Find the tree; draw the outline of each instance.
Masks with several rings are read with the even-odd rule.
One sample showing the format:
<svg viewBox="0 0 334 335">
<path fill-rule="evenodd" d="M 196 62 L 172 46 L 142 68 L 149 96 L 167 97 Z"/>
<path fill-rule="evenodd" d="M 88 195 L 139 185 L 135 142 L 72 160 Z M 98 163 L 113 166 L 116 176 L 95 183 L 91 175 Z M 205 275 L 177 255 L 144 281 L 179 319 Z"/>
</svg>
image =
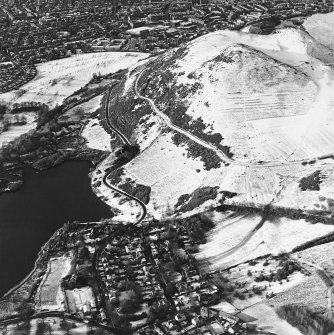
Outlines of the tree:
<svg viewBox="0 0 334 335">
<path fill-rule="evenodd" d="M 67 319 L 63 318 L 60 324 L 60 328 L 64 330 L 65 330 L 67 335 L 70 335 L 70 324 L 65 320 Z"/>
<path fill-rule="evenodd" d="M 43 322 L 45 321 L 43 319 L 42 322 L 38 322 L 37 326 L 36 335 L 44 335 L 48 329 L 47 324 Z"/>
<path fill-rule="evenodd" d="M 138 308 L 139 304 L 139 299 L 137 294 L 132 290 L 130 291 L 128 291 L 127 294 L 126 298 L 121 301 L 120 304 L 120 308 L 122 313 L 131 314 L 135 312 Z"/>
<path fill-rule="evenodd" d="M 21 125 L 25 125 L 27 123 L 27 119 L 25 115 L 24 114 L 20 116 L 19 123 Z"/>
</svg>

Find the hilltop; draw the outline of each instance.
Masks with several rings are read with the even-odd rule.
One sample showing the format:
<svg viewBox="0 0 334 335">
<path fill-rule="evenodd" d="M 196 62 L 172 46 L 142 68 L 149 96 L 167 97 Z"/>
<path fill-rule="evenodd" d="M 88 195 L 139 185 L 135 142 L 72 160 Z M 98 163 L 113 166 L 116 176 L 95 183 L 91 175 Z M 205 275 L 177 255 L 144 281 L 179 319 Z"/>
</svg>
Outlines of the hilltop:
<svg viewBox="0 0 334 335">
<path fill-rule="evenodd" d="M 327 203 L 331 182 L 328 177 L 332 168 L 328 163 L 331 159 L 333 143 L 333 121 L 329 112 L 334 102 L 328 93 L 333 89 L 332 70 L 327 64 L 333 59 L 333 52 L 302 30 L 284 29 L 273 35 L 261 36 L 229 31 L 218 31 L 198 38 L 178 48 L 170 50 L 146 63 L 131 68 L 120 84 L 112 92 L 109 108 L 111 122 L 132 141 L 140 144 L 141 154 L 124 167 L 111 181 L 121 187 L 128 183 L 144 186 L 146 191 L 143 196 L 148 202 L 148 211 L 156 216 L 176 214 L 187 215 L 224 203 L 261 207 L 270 204 L 283 208 L 314 210 L 331 214 L 331 208 Z M 319 169 L 321 176 L 315 180 L 318 186 L 307 185 Z"/>
</svg>

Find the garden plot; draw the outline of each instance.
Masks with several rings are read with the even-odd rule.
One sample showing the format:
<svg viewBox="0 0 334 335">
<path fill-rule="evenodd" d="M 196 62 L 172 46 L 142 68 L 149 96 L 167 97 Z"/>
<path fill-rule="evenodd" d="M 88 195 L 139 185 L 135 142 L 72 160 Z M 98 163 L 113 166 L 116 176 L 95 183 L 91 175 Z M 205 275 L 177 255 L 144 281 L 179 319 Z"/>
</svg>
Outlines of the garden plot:
<svg viewBox="0 0 334 335">
<path fill-rule="evenodd" d="M 70 290 L 66 290 L 65 292 L 69 309 L 71 313 L 77 313 L 81 311 L 82 311 L 83 306 L 88 304 L 91 307 L 95 307 L 95 299 L 91 288 L 89 287 L 82 287 L 82 288 Z"/>
<path fill-rule="evenodd" d="M 93 76 L 93 74 L 106 74 L 116 72 L 121 69 L 125 69 L 148 56 L 147 54 L 139 53 L 105 52 L 107 53 L 93 53 L 78 55 L 62 59 L 39 64 L 37 67 L 38 72 L 36 77 L 30 82 L 24 85 L 18 90 L 0 95 L 0 99 L 9 103 L 18 103 L 28 101 L 40 102 L 49 105 L 50 108 L 62 103 L 64 99 L 86 84 Z"/>
<path fill-rule="evenodd" d="M 269 254 L 277 255 L 281 252 L 289 252 L 296 247 L 306 242 L 328 234 L 334 231 L 333 226 L 320 223 L 312 224 L 303 220 L 293 220 L 286 218 L 273 219 L 268 220 L 261 224 L 262 217 L 257 214 L 252 215 L 242 216 L 234 220 L 229 219 L 221 221 L 208 235 L 208 242 L 200 247 L 200 251 L 197 255 L 198 259 L 207 261 L 213 268 L 224 268 L 261 256 Z"/>
<path fill-rule="evenodd" d="M 36 294 L 35 303 L 36 301 L 36 308 L 40 311 L 60 311 L 65 309 L 64 296 L 61 287 L 61 282 L 62 278 L 66 276 L 70 270 L 71 266 L 72 256 L 63 256 L 61 257 L 53 258 L 49 260 L 48 267 L 46 274 L 45 274 Z"/>
</svg>

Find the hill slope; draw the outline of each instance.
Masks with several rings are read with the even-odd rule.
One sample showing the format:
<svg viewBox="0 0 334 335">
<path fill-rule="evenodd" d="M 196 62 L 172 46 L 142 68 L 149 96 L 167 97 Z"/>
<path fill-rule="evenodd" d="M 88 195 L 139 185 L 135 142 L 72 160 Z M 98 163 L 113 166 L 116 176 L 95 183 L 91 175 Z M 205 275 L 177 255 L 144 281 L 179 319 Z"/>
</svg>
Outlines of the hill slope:
<svg viewBox="0 0 334 335">
<path fill-rule="evenodd" d="M 302 208 L 313 210 L 333 210 L 322 199 L 332 199 L 331 163 L 331 156 L 320 160 L 316 158 L 334 153 L 334 120 L 331 112 L 334 105 L 334 99 L 331 93 L 334 86 L 332 67 L 326 65 L 333 58 L 328 49 L 301 30 L 286 29 L 274 35 L 260 36 L 228 31 L 219 31 L 199 38 L 175 50 L 171 50 L 147 63 L 131 70 L 115 92 L 110 108 L 112 121 L 141 146 L 142 153 L 124 168 L 117 182 L 124 183 L 130 180 L 150 188 L 149 212 L 159 215 L 167 215 L 185 212 L 189 214 L 224 202 L 242 205 L 263 206 L 269 203 L 285 207 Z M 301 181 L 309 180 L 314 173 L 321 176 L 321 187 L 300 187 Z"/>
</svg>

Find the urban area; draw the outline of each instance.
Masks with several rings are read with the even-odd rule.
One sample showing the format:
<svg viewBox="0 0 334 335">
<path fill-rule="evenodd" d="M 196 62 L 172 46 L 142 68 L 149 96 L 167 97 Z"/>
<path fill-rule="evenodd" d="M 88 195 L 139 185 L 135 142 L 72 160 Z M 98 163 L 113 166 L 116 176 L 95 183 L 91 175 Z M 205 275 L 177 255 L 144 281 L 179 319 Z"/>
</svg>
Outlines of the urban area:
<svg viewBox="0 0 334 335">
<path fill-rule="evenodd" d="M 149 0 L 145 1 L 92 0 L 88 1 L 62 0 L 45 1 L 41 0 L 1 0 L 0 8 L 0 92 L 6 92 L 18 88 L 37 74 L 34 64 L 47 61 L 71 56 L 73 54 L 102 51 L 134 51 L 158 53 L 207 33 L 221 29 L 240 29 L 247 25 L 262 21 L 261 30 L 264 34 L 269 31 L 282 20 L 293 18 L 300 18 L 317 13 L 327 13 L 334 9 L 333 0 L 307 0 L 299 1 L 281 0 L 267 1 L 263 0 L 247 1 L 222 0 L 162 1 Z"/>
</svg>

